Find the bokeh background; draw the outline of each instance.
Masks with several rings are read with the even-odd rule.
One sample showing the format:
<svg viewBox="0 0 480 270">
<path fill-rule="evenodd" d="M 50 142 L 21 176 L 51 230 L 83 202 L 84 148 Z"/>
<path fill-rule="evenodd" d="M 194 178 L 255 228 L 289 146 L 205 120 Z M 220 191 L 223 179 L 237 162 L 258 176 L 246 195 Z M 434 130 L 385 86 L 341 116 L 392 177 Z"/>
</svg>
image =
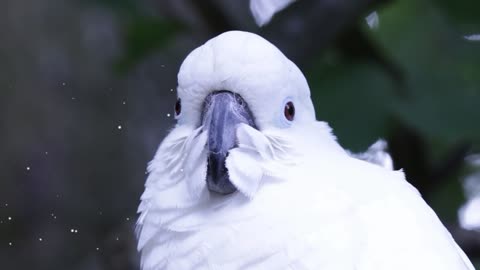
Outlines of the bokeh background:
<svg viewBox="0 0 480 270">
<path fill-rule="evenodd" d="M 480 110 L 480 3 L 475 0 L 341 0 L 299 0 L 277 15 L 266 27 L 260 28 L 255 24 L 246 0 L 45 0 L 41 1 L 1 0 L 0 6 L 0 264 L 2 269 L 139 269 L 133 230 L 139 197 L 143 189 L 146 164 L 152 157 L 159 143 L 174 123 L 173 115 L 177 70 L 188 52 L 221 32 L 236 29 L 259 33 L 277 46 L 303 70 L 310 84 L 318 118 L 330 123 L 343 146 L 353 151 L 363 151 L 379 138 L 387 139 L 396 169 L 404 168 L 410 182 L 416 186 L 473 261 L 480 267 Z"/>
</svg>

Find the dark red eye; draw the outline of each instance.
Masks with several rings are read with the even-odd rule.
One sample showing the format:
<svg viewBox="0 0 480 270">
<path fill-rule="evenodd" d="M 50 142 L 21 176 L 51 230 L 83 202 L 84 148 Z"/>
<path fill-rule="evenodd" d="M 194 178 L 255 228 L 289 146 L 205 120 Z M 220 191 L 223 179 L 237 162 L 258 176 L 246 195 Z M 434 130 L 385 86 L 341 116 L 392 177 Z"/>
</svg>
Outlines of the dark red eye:
<svg viewBox="0 0 480 270">
<path fill-rule="evenodd" d="M 181 109 L 181 100 L 182 99 L 178 98 L 175 105 L 175 112 L 176 116 L 180 115 L 181 111 L 182 107 Z"/>
<path fill-rule="evenodd" d="M 292 121 L 293 121 L 295 113 L 295 108 L 292 102 L 290 101 L 285 104 L 284 110 L 284 114 L 287 120 Z"/>
</svg>

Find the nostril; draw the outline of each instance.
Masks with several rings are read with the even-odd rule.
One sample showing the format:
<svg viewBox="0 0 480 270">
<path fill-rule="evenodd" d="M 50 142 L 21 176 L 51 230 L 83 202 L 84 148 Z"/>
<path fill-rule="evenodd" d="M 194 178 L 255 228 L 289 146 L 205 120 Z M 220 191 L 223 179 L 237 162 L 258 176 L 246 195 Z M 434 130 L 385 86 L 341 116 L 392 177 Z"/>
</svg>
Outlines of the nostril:
<svg viewBox="0 0 480 270">
<path fill-rule="evenodd" d="M 238 104 L 242 106 L 244 106 L 244 104 L 245 104 L 243 99 L 240 95 L 236 94 L 235 93 L 235 98 Z"/>
</svg>

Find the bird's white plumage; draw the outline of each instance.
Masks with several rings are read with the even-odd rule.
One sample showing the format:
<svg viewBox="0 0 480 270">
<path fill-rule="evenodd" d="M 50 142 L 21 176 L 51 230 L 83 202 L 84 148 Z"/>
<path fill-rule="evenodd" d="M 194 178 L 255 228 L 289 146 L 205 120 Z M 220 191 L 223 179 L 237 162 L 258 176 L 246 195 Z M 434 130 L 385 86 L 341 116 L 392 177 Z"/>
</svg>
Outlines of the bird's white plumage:
<svg viewBox="0 0 480 270">
<path fill-rule="evenodd" d="M 142 269 L 301 269 L 344 270 L 403 269 L 470 270 L 474 268 L 436 216 L 413 187 L 406 182 L 402 172 L 389 170 L 352 157 L 338 145 L 327 124 L 316 121 L 307 83 L 300 70 L 269 42 L 253 34 L 235 31 L 220 35 L 192 52 L 183 63 L 179 75 L 178 92 L 183 104 L 183 111 L 178 118 L 178 124 L 163 141 L 149 167 L 149 174 L 139 210 L 139 248 L 142 253 Z M 230 178 L 239 191 L 230 195 L 222 196 L 209 193 L 205 183 L 207 158 L 205 133 L 200 125 L 202 102 L 209 93 L 216 90 L 228 90 L 240 94 L 249 105 L 259 130 L 242 124 L 237 128 L 238 147 L 231 150 L 226 162 Z M 285 100 L 292 100 L 296 106 L 295 120 L 290 124 L 282 120 Z"/>
</svg>

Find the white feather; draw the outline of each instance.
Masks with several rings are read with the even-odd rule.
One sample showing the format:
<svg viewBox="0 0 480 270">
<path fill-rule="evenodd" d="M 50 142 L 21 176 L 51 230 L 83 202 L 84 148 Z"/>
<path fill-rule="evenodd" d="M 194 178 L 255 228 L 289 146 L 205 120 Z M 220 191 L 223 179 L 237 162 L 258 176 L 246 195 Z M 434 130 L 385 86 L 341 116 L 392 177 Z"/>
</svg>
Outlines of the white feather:
<svg viewBox="0 0 480 270">
<path fill-rule="evenodd" d="M 254 196 L 260 185 L 260 183 L 263 177 L 263 173 L 262 169 L 259 164 L 260 161 L 258 155 L 250 152 L 253 150 L 245 149 L 240 147 L 229 151 L 229 156 L 226 162 L 226 166 L 228 170 L 229 178 L 233 185 L 242 193 L 251 198 Z"/>
<path fill-rule="evenodd" d="M 386 140 L 380 139 L 373 144 L 363 153 L 350 153 L 353 157 L 370 162 L 371 163 L 376 164 L 390 170 L 393 170 L 393 160 L 387 150 L 388 146 Z"/>
</svg>

